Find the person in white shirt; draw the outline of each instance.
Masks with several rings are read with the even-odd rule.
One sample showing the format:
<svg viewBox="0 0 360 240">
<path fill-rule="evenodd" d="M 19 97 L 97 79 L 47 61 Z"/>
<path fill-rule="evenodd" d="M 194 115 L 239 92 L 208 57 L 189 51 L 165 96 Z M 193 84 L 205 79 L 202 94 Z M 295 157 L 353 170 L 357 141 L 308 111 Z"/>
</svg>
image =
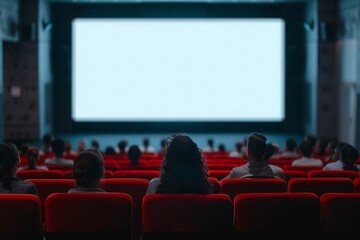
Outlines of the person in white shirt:
<svg viewBox="0 0 360 240">
<path fill-rule="evenodd" d="M 69 167 L 70 169 L 73 165 L 73 161 L 69 159 L 65 159 L 64 157 L 65 143 L 63 139 L 57 138 L 58 139 L 54 139 L 52 143 L 52 148 L 53 152 L 55 155 L 55 157 L 53 157 L 45 159 L 45 164 L 47 167 L 52 166 Z"/>
<path fill-rule="evenodd" d="M 323 170 L 349 170 L 358 171 L 360 170 L 360 166 L 354 163 L 359 159 L 359 153 L 357 149 L 354 147 L 348 144 L 341 146 L 340 153 L 340 159 L 335 162 L 329 163 L 324 166 Z"/>
<path fill-rule="evenodd" d="M 323 166 L 323 162 L 319 159 L 311 158 L 313 147 L 313 145 L 308 141 L 303 141 L 300 145 L 300 151 L 303 156 L 302 158 L 298 159 L 293 161 L 291 165 L 294 166 Z"/>
<path fill-rule="evenodd" d="M 211 153 L 216 152 L 218 151 L 214 145 L 214 140 L 210 138 L 207 141 L 207 146 L 203 147 L 202 150 L 205 153 Z"/>
<path fill-rule="evenodd" d="M 235 145 L 235 150 L 234 150 L 229 153 L 229 157 L 232 158 L 239 158 L 243 157 L 242 146 L 243 148 L 243 143 L 241 142 L 236 142 Z"/>
<path fill-rule="evenodd" d="M 285 150 L 277 155 L 280 158 L 297 158 L 301 156 L 297 153 L 298 148 L 295 140 L 291 138 L 288 138 L 286 142 Z"/>
<path fill-rule="evenodd" d="M 140 146 L 140 149 L 142 153 L 152 153 L 150 154 L 156 153 L 156 151 L 154 147 L 150 146 L 150 142 L 149 138 L 144 138 L 143 141 L 143 146 Z"/>
</svg>

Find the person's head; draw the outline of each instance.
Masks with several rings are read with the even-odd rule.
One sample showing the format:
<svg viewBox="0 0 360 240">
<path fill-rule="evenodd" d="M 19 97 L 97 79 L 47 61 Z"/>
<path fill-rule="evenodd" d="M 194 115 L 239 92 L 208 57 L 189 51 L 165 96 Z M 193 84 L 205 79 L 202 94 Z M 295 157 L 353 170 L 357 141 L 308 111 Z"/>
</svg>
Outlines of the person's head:
<svg viewBox="0 0 360 240">
<path fill-rule="evenodd" d="M 214 140 L 211 138 L 210 137 L 207 141 L 207 143 L 210 148 L 214 148 Z"/>
<path fill-rule="evenodd" d="M 168 138 L 167 144 L 165 150 L 163 162 L 161 170 L 161 180 L 156 192 L 159 193 L 178 193 L 201 194 L 211 193 L 211 186 L 207 179 L 207 170 L 204 164 L 201 151 L 196 144 L 189 136 L 181 134 L 175 134 Z"/>
<path fill-rule="evenodd" d="M 91 145 L 92 149 L 95 150 L 99 150 L 99 142 L 96 140 L 92 140 Z"/>
<path fill-rule="evenodd" d="M 243 143 L 241 142 L 237 142 L 235 143 L 235 147 L 237 151 L 237 152 L 241 152 L 242 151 Z"/>
<path fill-rule="evenodd" d="M 2 179 L 6 177 L 11 177 L 16 175 L 17 166 L 20 162 L 20 158 L 19 153 L 17 148 L 14 144 L 10 143 L 4 143 L 0 144 L 0 179 Z"/>
<path fill-rule="evenodd" d="M 268 143 L 267 145 L 266 143 L 266 152 L 264 156 L 264 160 L 267 161 L 272 157 L 275 152 L 275 148 L 273 144 Z"/>
<path fill-rule="evenodd" d="M 254 133 L 250 134 L 247 140 L 247 148 L 248 156 L 250 160 L 260 161 L 264 159 L 263 158 L 266 152 L 266 144 L 267 138 L 261 134 L 259 133 Z"/>
<path fill-rule="evenodd" d="M 55 157 L 63 157 L 64 152 L 65 148 L 65 143 L 63 139 L 59 138 L 55 138 L 52 142 L 52 149 L 53 153 L 57 156 Z"/>
<path fill-rule="evenodd" d="M 53 136 L 50 134 L 45 134 L 43 137 L 43 144 L 46 146 L 51 146 L 53 140 Z"/>
<path fill-rule="evenodd" d="M 85 150 L 86 148 L 86 144 L 84 140 L 80 140 L 78 146 L 78 152 L 81 152 Z"/>
<path fill-rule="evenodd" d="M 311 142 L 307 141 L 303 141 L 300 145 L 300 150 L 301 154 L 305 157 L 311 157 L 313 149 L 313 146 Z"/>
<path fill-rule="evenodd" d="M 164 149 L 166 146 L 166 139 L 161 139 L 160 143 L 161 149 Z"/>
<path fill-rule="evenodd" d="M 39 151 L 37 147 L 29 147 L 27 152 L 26 154 L 28 162 L 29 167 L 27 168 L 30 169 L 36 169 L 36 165 L 39 159 Z"/>
<path fill-rule="evenodd" d="M 144 138 L 143 140 L 143 144 L 146 149 L 149 145 L 150 143 L 150 142 L 149 138 Z"/>
<path fill-rule="evenodd" d="M 289 138 L 288 140 L 287 138 L 286 144 L 286 148 L 284 148 L 288 151 L 292 151 L 290 152 L 296 151 L 297 144 L 295 140 L 293 138 Z"/>
<path fill-rule="evenodd" d="M 129 161 L 130 159 L 131 165 L 137 165 L 142 153 L 141 152 L 140 148 L 136 145 L 132 145 L 129 149 L 127 154 Z"/>
<path fill-rule="evenodd" d="M 335 141 L 329 141 L 327 145 L 326 144 L 325 153 L 327 155 L 332 155 L 334 153 L 334 149 L 335 149 L 337 145 Z"/>
<path fill-rule="evenodd" d="M 118 144 L 119 152 L 120 154 L 124 154 L 126 153 L 126 149 L 127 145 L 128 144 L 126 140 L 121 140 Z"/>
<path fill-rule="evenodd" d="M 309 134 L 304 137 L 304 141 L 308 141 L 312 146 L 312 147 L 316 147 L 315 146 L 317 140 L 316 136 L 312 135 L 313 134 Z"/>
<path fill-rule="evenodd" d="M 226 148 L 224 144 L 219 144 L 218 149 L 219 152 L 225 152 L 226 150 Z"/>
<path fill-rule="evenodd" d="M 116 152 L 114 148 L 114 147 L 111 146 L 107 146 L 105 150 L 105 154 L 108 155 L 112 155 L 116 154 Z"/>
<path fill-rule="evenodd" d="M 322 139 L 317 139 L 316 144 L 315 142 L 314 151 L 313 149 L 314 154 L 321 155 L 321 156 L 325 154 L 325 150 L 326 146 L 327 143 Z"/>
<path fill-rule="evenodd" d="M 333 155 L 332 158 L 333 161 L 336 161 L 341 159 L 341 156 L 340 151 L 343 146 L 347 145 L 347 143 L 343 142 L 339 142 L 335 148 L 334 149 Z"/>
<path fill-rule="evenodd" d="M 77 187 L 88 188 L 95 188 L 98 184 L 104 172 L 104 159 L 99 151 L 91 149 L 89 149 L 82 152 L 76 157 L 74 161 L 73 171 L 74 179 L 75 177 Z"/>
<path fill-rule="evenodd" d="M 66 154 L 70 154 L 71 152 L 71 143 L 68 141 L 66 141 L 65 144 L 65 152 Z"/>
<path fill-rule="evenodd" d="M 348 144 L 346 145 L 344 145 L 340 150 L 341 161 L 343 162 L 344 166 L 343 170 L 353 170 L 358 171 L 357 167 L 354 165 L 356 161 L 357 161 L 359 157 L 359 153 L 357 149 L 354 147 Z"/>
<path fill-rule="evenodd" d="M 27 143 L 22 143 L 20 146 L 20 155 L 26 155 L 27 152 L 30 145 Z"/>
</svg>

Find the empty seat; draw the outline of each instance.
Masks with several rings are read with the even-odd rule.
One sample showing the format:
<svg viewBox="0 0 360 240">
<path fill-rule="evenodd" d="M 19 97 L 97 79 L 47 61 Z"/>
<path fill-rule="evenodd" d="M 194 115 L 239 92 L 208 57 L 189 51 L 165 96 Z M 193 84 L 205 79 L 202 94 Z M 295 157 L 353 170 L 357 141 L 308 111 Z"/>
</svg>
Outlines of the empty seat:
<svg viewBox="0 0 360 240">
<path fill-rule="evenodd" d="M 231 233 L 232 229 L 232 223 L 233 207 L 231 199 L 227 195 L 221 194 L 210 194 L 206 195 L 194 194 L 149 194 L 144 197 L 143 202 L 143 215 L 144 239 L 174 239 L 214 239 L 216 236 L 219 239 L 227 239 Z"/>
<path fill-rule="evenodd" d="M 67 239 L 71 240 L 88 239 L 131 239 L 132 227 L 132 200 L 129 194 L 122 193 L 54 193 L 47 198 L 45 204 L 45 210 L 46 218 L 45 222 L 47 239 Z"/>
<path fill-rule="evenodd" d="M 64 172 L 61 170 L 22 170 L 16 173 L 19 178 L 26 179 L 59 179 L 64 178 Z"/>
<path fill-rule="evenodd" d="M 146 170 L 117 170 L 119 171 L 115 171 L 113 177 L 116 178 L 140 178 L 150 180 L 157 177 L 160 177 L 160 171 Z"/>
<path fill-rule="evenodd" d="M 207 172 L 209 177 L 213 177 L 219 179 L 217 180 L 221 180 L 225 177 L 229 175 L 231 170 L 208 170 L 208 172 Z"/>
<path fill-rule="evenodd" d="M 247 194 L 240 194 L 235 197 L 234 202 L 234 223 L 236 232 L 236 236 L 240 239 L 317 239 L 319 233 L 320 223 L 320 202 L 317 196 L 311 193 L 251 193 Z"/>
<path fill-rule="evenodd" d="M 359 177 L 359 173 L 355 171 L 351 170 L 311 170 L 307 173 L 308 177 L 344 177 L 349 178 L 352 180 L 358 177 Z"/>
<path fill-rule="evenodd" d="M 284 170 L 284 174 L 287 182 L 289 182 L 290 179 L 295 178 L 306 178 L 307 176 L 307 172 L 300 170 Z"/>
<path fill-rule="evenodd" d="M 288 192 L 308 192 L 315 193 L 319 197 L 325 193 L 349 193 L 354 192 L 354 185 L 352 181 L 348 178 L 294 178 L 289 181 L 288 186 Z"/>
<path fill-rule="evenodd" d="M 8 240 L 12 239 L 21 240 L 42 240 L 42 227 L 40 199 L 37 196 L 28 194 L 0 194 L 0 235 L 0 239 Z"/>
<path fill-rule="evenodd" d="M 360 193 L 328 193 L 323 195 L 320 199 L 322 210 L 323 227 L 325 239 L 350 239 L 357 238 L 360 224 L 360 219 L 359 215 L 360 209 Z"/>
<path fill-rule="evenodd" d="M 223 179 L 220 183 L 220 187 L 221 193 L 229 195 L 233 200 L 237 194 L 244 193 L 250 193 L 273 192 L 287 192 L 287 183 L 283 179 L 277 178 L 234 178 L 230 179 Z"/>
</svg>

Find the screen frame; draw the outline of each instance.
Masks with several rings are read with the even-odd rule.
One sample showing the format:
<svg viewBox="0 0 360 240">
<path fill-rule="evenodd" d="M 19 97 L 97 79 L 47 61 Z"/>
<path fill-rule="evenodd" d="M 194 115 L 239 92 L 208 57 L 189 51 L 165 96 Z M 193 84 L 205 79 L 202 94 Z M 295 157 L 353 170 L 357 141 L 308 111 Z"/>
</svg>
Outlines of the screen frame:
<svg viewBox="0 0 360 240">
<path fill-rule="evenodd" d="M 54 87 L 54 109 L 58 109 L 54 113 L 54 131 L 59 133 L 107 132 L 122 132 L 127 133 L 134 132 L 235 132 L 256 130 L 262 131 L 303 133 L 302 115 L 303 107 L 303 101 L 290 94 L 303 85 L 299 81 L 295 84 L 289 84 L 291 76 L 288 62 L 289 58 L 289 46 L 295 44 L 302 45 L 304 41 L 296 41 L 291 35 L 292 29 L 295 25 L 293 18 L 293 12 L 303 11 L 303 4 L 233 4 L 181 3 L 132 3 L 116 4 L 115 8 L 113 4 L 64 4 L 57 3 L 52 5 L 52 11 L 54 18 L 53 42 L 52 46 L 54 51 L 53 58 L 54 73 L 63 73 L 55 76 Z M 190 121 L 172 122 L 157 121 L 95 122 L 74 122 L 71 116 L 71 73 L 71 22 L 77 18 L 142 18 L 267 18 L 282 18 L 285 23 L 285 48 L 284 52 L 285 100 L 285 119 L 281 122 L 208 122 Z M 289 107 L 289 102 L 295 102 L 298 106 L 296 113 Z M 302 68 L 304 56 L 299 52 L 301 58 L 297 60 Z M 60 95 L 57 89 L 61 90 L 66 97 Z M 294 10 L 288 13 L 289 6 Z M 61 67 L 58 63 L 62 63 L 66 67 Z M 57 24 L 62 25 L 56 29 Z M 60 59 L 55 55 L 61 55 Z"/>
</svg>

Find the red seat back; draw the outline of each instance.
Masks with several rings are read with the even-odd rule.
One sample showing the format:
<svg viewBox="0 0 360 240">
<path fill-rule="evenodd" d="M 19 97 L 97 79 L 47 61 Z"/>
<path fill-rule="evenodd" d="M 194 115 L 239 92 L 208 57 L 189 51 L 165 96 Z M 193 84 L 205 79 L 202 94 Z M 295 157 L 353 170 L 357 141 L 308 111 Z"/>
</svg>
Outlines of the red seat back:
<svg viewBox="0 0 360 240">
<path fill-rule="evenodd" d="M 359 193 L 360 193 L 360 177 L 356 178 L 353 180 L 354 188 L 354 192 Z"/>
<path fill-rule="evenodd" d="M 0 235 L 0 239 L 33 240 L 42 240 L 42 226 L 41 211 L 40 200 L 37 196 L 28 194 L 0 194 Z"/>
<path fill-rule="evenodd" d="M 221 193 L 229 195 L 233 200 L 237 194 L 243 193 L 247 193 L 282 192 L 287 192 L 287 183 L 283 179 L 277 178 L 234 178 L 230 179 L 223 179 L 220 183 L 220 187 Z"/>
<path fill-rule="evenodd" d="M 209 177 L 213 177 L 218 179 L 219 181 L 223 179 L 224 177 L 228 176 L 231 170 L 208 170 L 208 172 L 207 172 Z"/>
<path fill-rule="evenodd" d="M 284 170 L 284 174 L 287 182 L 289 182 L 290 179 L 295 178 L 306 178 L 307 176 L 307 172 L 299 170 Z"/>
<path fill-rule="evenodd" d="M 60 179 L 64 178 L 64 172 L 61 170 L 22 170 L 16 173 L 19 178 L 26 179 Z"/>
<path fill-rule="evenodd" d="M 352 181 L 348 178 L 294 178 L 289 181 L 288 186 L 288 192 L 308 192 L 315 193 L 319 197 L 325 193 L 350 193 L 354 192 L 354 185 Z"/>
<path fill-rule="evenodd" d="M 150 180 L 157 177 L 160 177 L 160 171 L 146 170 L 117 170 L 119 171 L 115 171 L 113 177 L 116 178 L 140 178 Z"/>
<path fill-rule="evenodd" d="M 50 239 L 131 239 L 132 225 L 132 200 L 129 194 L 122 193 L 54 193 L 47 198 L 45 203 L 46 223 L 46 232 Z"/>
<path fill-rule="evenodd" d="M 212 190 L 213 192 L 211 193 L 218 194 L 220 193 L 220 181 L 217 179 L 213 177 L 208 177 L 208 181 L 212 184 Z"/>
<path fill-rule="evenodd" d="M 323 195 L 320 200 L 322 209 L 323 228 L 326 237 L 331 237 L 331 239 L 349 239 L 354 238 L 350 236 L 357 236 L 360 223 L 359 213 L 360 211 L 360 193 L 328 193 Z"/>
<path fill-rule="evenodd" d="M 284 165 L 283 168 L 285 170 L 298 170 L 307 172 L 311 170 L 322 170 L 323 167 L 321 166 L 298 166 Z"/>
<path fill-rule="evenodd" d="M 296 239 L 302 239 L 297 237 L 301 236 L 310 239 L 317 234 L 320 227 L 320 203 L 318 198 L 315 194 L 309 193 L 251 193 L 247 194 L 240 194 L 235 197 L 234 202 L 234 222 L 236 231 L 238 235 L 247 239 L 246 237 L 253 237 L 250 239 L 266 239 L 270 236 L 276 236 L 277 239 L 291 239 L 291 235 Z"/>
<path fill-rule="evenodd" d="M 213 234 L 217 232 L 227 233 L 232 229 L 233 208 L 231 199 L 227 195 L 221 194 L 210 194 L 206 195 L 194 194 L 149 194 L 144 197 L 143 202 L 143 219 L 144 233 L 195 233 Z"/>
<path fill-rule="evenodd" d="M 64 178 L 70 179 L 74 179 L 73 172 L 73 170 L 66 170 L 64 173 Z M 112 178 L 113 176 L 113 172 L 110 170 L 105 170 L 104 173 L 104 177 L 107 178 Z"/>
<path fill-rule="evenodd" d="M 359 173 L 355 171 L 349 170 L 310 170 L 307 174 L 308 177 L 337 177 L 348 178 L 352 180 L 358 177 L 359 177 Z"/>
</svg>

